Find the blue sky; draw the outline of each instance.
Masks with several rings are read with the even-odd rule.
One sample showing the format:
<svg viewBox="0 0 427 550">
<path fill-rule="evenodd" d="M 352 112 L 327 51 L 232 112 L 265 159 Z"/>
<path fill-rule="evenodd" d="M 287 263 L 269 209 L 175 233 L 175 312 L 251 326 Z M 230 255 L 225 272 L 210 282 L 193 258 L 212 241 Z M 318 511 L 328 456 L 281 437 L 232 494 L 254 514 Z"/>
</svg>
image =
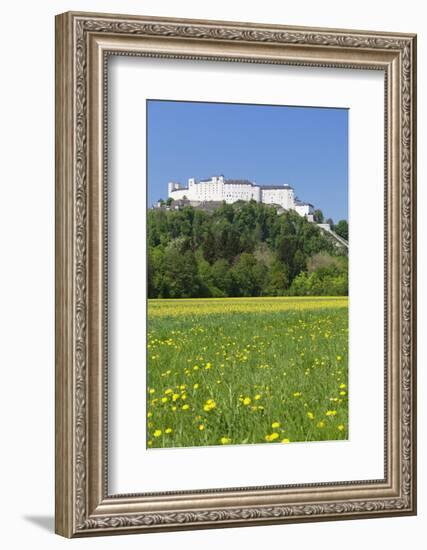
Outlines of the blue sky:
<svg viewBox="0 0 427 550">
<path fill-rule="evenodd" d="M 148 124 L 148 202 L 150 206 L 160 198 L 167 199 L 167 182 L 173 180 L 186 185 L 188 178 L 204 179 L 221 174 L 230 179 L 248 179 L 260 185 L 287 184 L 291 185 L 299 199 L 311 203 L 336 222 L 341 219 L 348 219 L 348 110 L 342 109 L 213 103 L 201 103 L 149 100 L 147 104 Z"/>
</svg>

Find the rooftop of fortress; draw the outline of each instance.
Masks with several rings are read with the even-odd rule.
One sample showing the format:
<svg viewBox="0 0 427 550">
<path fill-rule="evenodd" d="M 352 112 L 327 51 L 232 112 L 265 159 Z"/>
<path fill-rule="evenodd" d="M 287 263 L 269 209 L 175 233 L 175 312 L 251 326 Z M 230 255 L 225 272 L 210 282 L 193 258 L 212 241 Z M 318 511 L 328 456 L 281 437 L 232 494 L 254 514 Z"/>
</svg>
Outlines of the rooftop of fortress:
<svg viewBox="0 0 427 550">
<path fill-rule="evenodd" d="M 307 205 L 313 207 L 314 209 L 314 205 L 310 203 L 303 201 L 302 201 L 297 198 L 295 198 L 295 205 L 299 206 L 303 206 Z"/>
<path fill-rule="evenodd" d="M 259 187 L 266 190 L 276 190 L 290 189 L 288 190 L 294 189 L 290 185 L 286 184 L 276 185 L 259 185 L 247 179 L 224 179 L 224 183 L 228 185 L 249 185 L 253 187 Z M 211 183 L 213 178 L 209 178 L 211 179 L 196 180 L 196 184 L 201 183 Z M 172 182 L 174 183 L 178 183 L 179 187 L 179 190 L 185 190 L 189 187 L 184 187 L 178 182 Z M 212 176 L 215 177 L 225 177 L 221 175 L 222 176 Z"/>
</svg>

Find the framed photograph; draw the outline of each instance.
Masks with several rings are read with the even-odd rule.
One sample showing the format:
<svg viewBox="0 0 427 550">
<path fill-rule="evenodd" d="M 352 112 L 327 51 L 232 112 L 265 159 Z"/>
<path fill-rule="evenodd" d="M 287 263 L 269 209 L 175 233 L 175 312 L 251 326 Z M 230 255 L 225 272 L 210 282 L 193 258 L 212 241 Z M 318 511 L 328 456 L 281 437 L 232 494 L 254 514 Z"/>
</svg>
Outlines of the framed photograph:
<svg viewBox="0 0 427 550">
<path fill-rule="evenodd" d="M 341 30 L 69 12 L 56 17 L 56 533 L 69 537 L 407 515 L 416 514 L 416 257 L 416 140 L 416 36 L 411 34 Z"/>
</svg>

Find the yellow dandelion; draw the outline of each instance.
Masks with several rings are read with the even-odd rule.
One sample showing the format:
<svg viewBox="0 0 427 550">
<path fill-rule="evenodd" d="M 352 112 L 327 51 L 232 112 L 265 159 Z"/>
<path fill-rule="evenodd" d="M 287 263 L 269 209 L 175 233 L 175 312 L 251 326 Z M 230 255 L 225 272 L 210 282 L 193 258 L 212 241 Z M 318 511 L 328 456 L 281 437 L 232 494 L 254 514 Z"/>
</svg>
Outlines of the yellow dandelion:
<svg viewBox="0 0 427 550">
<path fill-rule="evenodd" d="M 325 412 L 326 416 L 335 416 L 337 413 L 337 411 L 335 410 L 329 410 Z"/>
<path fill-rule="evenodd" d="M 345 396 L 346 395 L 346 391 L 340 391 L 339 394 L 341 396 Z"/>
<path fill-rule="evenodd" d="M 339 386 L 340 389 L 345 389 L 347 387 L 345 383 L 341 383 Z"/>
<path fill-rule="evenodd" d="M 162 431 L 160 429 L 156 429 L 158 430 L 155 430 L 153 434 L 154 436 L 154 437 L 158 438 L 159 437 L 162 435 Z"/>
<path fill-rule="evenodd" d="M 302 393 L 300 392 L 294 392 L 293 395 L 293 397 L 301 397 Z"/>
<path fill-rule="evenodd" d="M 185 404 L 182 406 L 182 410 L 187 410 L 189 409 L 189 405 L 188 404 Z"/>
<path fill-rule="evenodd" d="M 204 410 L 204 411 L 208 412 L 215 408 L 216 406 L 216 402 L 212 399 L 208 399 L 210 400 L 207 400 L 203 408 Z"/>
<path fill-rule="evenodd" d="M 309 411 L 308 413 L 307 411 L 307 417 L 311 420 L 315 419 L 314 418 L 314 413 Z"/>
<path fill-rule="evenodd" d="M 166 434 L 168 434 L 172 433 L 173 429 L 172 431 L 172 428 L 166 428 L 165 431 Z"/>
<path fill-rule="evenodd" d="M 343 358 L 339 355 L 337 355 L 336 358 L 337 361 L 341 361 L 342 359 Z"/>
<path fill-rule="evenodd" d="M 281 440 L 281 443 L 288 443 L 291 441 L 287 438 L 285 438 Z"/>
<path fill-rule="evenodd" d="M 254 399 L 257 400 L 261 399 L 261 395 L 260 394 L 256 394 L 258 395 L 255 395 Z"/>
<path fill-rule="evenodd" d="M 167 395 L 174 393 L 173 392 L 173 390 L 169 388 L 164 392 L 166 396 Z"/>
<path fill-rule="evenodd" d="M 205 427 L 203 424 L 199 424 L 201 425 L 198 425 L 198 429 L 201 431 L 202 431 L 206 428 Z"/>
<path fill-rule="evenodd" d="M 199 384 L 197 383 L 193 385 L 193 389 L 198 389 L 199 388 Z"/>
<path fill-rule="evenodd" d="M 273 441 L 279 438 L 279 434 L 277 432 L 273 432 L 273 433 L 266 435 L 265 438 L 266 441 L 269 442 Z"/>
<path fill-rule="evenodd" d="M 245 405 L 249 405 L 251 402 L 251 398 L 249 397 L 245 397 L 243 400 L 243 404 Z"/>
<path fill-rule="evenodd" d="M 147 444 L 150 448 L 152 445 L 152 440 L 149 440 L 147 443 Z"/>
<path fill-rule="evenodd" d="M 167 397 L 163 397 L 161 400 L 162 403 L 166 403 L 168 400 L 168 398 Z"/>
<path fill-rule="evenodd" d="M 338 425 L 337 429 L 340 431 L 344 431 L 345 427 L 343 424 L 339 424 L 341 425 Z"/>
<path fill-rule="evenodd" d="M 280 423 L 276 421 L 277 422 L 273 422 L 271 425 L 272 428 L 275 429 L 273 428 L 278 428 L 280 427 Z"/>
<path fill-rule="evenodd" d="M 229 444 L 231 441 L 231 439 L 227 437 L 226 438 L 225 436 L 220 439 L 220 443 L 223 445 Z"/>
<path fill-rule="evenodd" d="M 150 410 L 147 414 L 148 419 L 149 418 L 152 417 L 153 414 Z"/>
<path fill-rule="evenodd" d="M 178 400 L 176 399 L 179 399 L 180 396 L 178 396 L 180 395 L 176 393 L 172 395 L 172 399 L 174 402 Z"/>
<path fill-rule="evenodd" d="M 317 423 L 317 427 L 319 428 L 323 428 L 325 427 L 325 423 L 324 421 L 320 421 Z"/>
<path fill-rule="evenodd" d="M 155 393 L 155 389 L 154 388 L 150 388 L 149 390 L 149 394 L 154 394 Z"/>
</svg>

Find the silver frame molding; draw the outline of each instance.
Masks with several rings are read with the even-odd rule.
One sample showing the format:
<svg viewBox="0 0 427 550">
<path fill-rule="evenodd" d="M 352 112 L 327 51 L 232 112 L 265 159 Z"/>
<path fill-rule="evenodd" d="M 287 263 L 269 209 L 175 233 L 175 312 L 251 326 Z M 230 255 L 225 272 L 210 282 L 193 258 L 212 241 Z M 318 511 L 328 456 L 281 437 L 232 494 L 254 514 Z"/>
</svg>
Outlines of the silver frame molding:
<svg viewBox="0 0 427 550">
<path fill-rule="evenodd" d="M 56 533 L 67 537 L 330 520 L 407 515 L 416 514 L 416 112 L 416 36 L 411 34 L 305 28 L 216 21 L 204 21 L 70 12 L 56 16 L 56 510 Z M 385 75 L 385 258 L 385 332 L 386 348 L 385 379 L 385 479 L 271 487 L 255 487 L 109 496 L 107 483 L 106 306 L 106 165 L 107 61 L 109 55 L 128 55 L 253 63 L 292 64 L 307 66 L 381 70 Z"/>
</svg>

